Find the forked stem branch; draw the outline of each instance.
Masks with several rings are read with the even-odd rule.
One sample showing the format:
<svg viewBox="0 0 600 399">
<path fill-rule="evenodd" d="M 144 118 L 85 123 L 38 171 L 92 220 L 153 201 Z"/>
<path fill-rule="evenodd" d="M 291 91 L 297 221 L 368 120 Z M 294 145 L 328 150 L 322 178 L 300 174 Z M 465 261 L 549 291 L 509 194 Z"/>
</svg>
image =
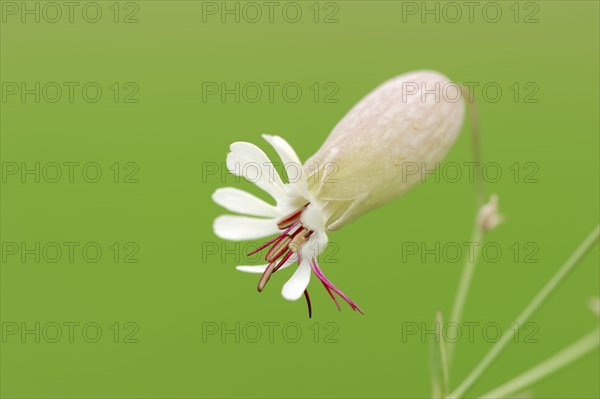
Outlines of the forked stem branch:
<svg viewBox="0 0 600 399">
<path fill-rule="evenodd" d="M 488 399 L 503 398 L 513 394 L 531 385 L 573 362 L 598 347 L 600 342 L 600 329 L 598 328 L 593 331 L 545 361 L 516 377 L 497 388 L 481 396 L 480 399 Z"/>
<path fill-rule="evenodd" d="M 600 225 L 597 225 L 551 279 L 533 299 L 525 309 L 520 314 L 512 325 L 516 325 L 516 332 L 541 306 L 545 301 L 566 278 L 571 270 L 577 266 L 589 249 L 597 242 L 600 232 Z M 458 399 L 473 386 L 473 385 L 496 359 L 511 340 L 514 331 L 507 329 L 486 355 L 475 368 L 467 377 L 448 397 L 450 399 Z"/>
</svg>

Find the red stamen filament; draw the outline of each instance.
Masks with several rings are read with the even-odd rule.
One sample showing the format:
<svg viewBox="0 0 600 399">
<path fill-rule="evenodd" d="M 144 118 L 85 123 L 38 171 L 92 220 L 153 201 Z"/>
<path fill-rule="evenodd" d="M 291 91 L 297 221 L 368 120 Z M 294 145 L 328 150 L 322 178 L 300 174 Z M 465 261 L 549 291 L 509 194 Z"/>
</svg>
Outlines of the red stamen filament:
<svg viewBox="0 0 600 399">
<path fill-rule="evenodd" d="M 307 204 L 302 207 L 301 208 L 285 217 L 278 222 L 278 227 L 281 229 L 285 229 L 285 228 L 290 226 L 299 220 L 302 212 L 309 205 Z"/>
<path fill-rule="evenodd" d="M 265 260 L 268 262 L 273 262 L 287 252 L 288 246 L 293 238 L 288 235 L 283 235 L 280 239 L 273 244 L 265 256 Z"/>
<path fill-rule="evenodd" d="M 308 290 L 304 290 L 304 294 L 307 304 L 308 308 L 309 318 L 312 318 L 312 308 L 310 299 L 309 295 Z"/>
<path fill-rule="evenodd" d="M 275 272 L 281 268 L 285 263 L 293 254 L 290 250 L 277 265 L 275 268 L 273 272 Z"/>
<path fill-rule="evenodd" d="M 275 265 L 274 261 L 267 266 L 260 279 L 257 287 L 259 292 L 261 292 L 268 281 L 270 277 L 273 272 Z"/>
</svg>

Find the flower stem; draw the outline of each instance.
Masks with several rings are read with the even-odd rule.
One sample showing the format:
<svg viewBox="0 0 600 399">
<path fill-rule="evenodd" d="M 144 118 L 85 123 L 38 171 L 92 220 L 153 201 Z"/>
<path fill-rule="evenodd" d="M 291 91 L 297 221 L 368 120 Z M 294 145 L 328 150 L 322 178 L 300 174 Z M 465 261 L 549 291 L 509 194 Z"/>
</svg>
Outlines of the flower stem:
<svg viewBox="0 0 600 399">
<path fill-rule="evenodd" d="M 470 125 L 473 157 L 475 165 L 474 175 L 474 181 L 476 193 L 476 207 L 478 211 L 484 203 L 484 183 L 482 173 L 482 161 L 481 138 L 479 123 L 479 116 L 478 109 L 474 100 L 473 95 L 466 86 L 461 86 L 463 97 L 468 99 L 467 104 L 470 116 Z"/>
<path fill-rule="evenodd" d="M 535 313 L 555 289 L 556 289 L 569 273 L 581 260 L 586 253 L 597 241 L 600 231 L 600 225 L 598 225 L 586 238 L 562 266 L 559 270 L 521 313 L 513 324 L 517 330 Z M 456 399 L 461 397 L 479 378 L 487 369 L 499 355 L 511 340 L 513 332 L 511 329 L 505 331 L 501 337 L 475 368 L 467 377 L 448 397 L 450 399 Z"/>
<path fill-rule="evenodd" d="M 442 373 L 442 391 L 445 397 L 448 392 L 448 385 L 449 381 L 448 364 L 447 353 L 445 341 L 442 334 L 443 328 L 443 320 L 442 313 L 438 311 L 436 316 L 437 328 L 439 351 L 441 371 Z"/>
<path fill-rule="evenodd" d="M 461 276 L 457 292 L 452 309 L 451 316 L 449 322 L 458 325 L 461 321 L 466 299 L 471 283 L 475 266 L 481 252 L 479 249 L 483 234 L 481 227 L 477 222 L 471 239 L 471 243 L 476 246 L 476 250 L 473 254 L 469 253 L 465 262 Z M 448 358 L 449 362 L 452 360 L 455 343 L 449 342 L 447 347 L 448 351 Z"/>
<path fill-rule="evenodd" d="M 445 397 L 448 393 L 448 367 L 446 347 L 446 343 L 443 337 L 443 317 L 441 311 L 436 312 L 435 327 L 435 340 L 431 344 L 431 362 L 430 362 L 432 382 L 432 399 L 440 399 Z"/>
<path fill-rule="evenodd" d="M 472 236 L 471 241 L 478 249 L 483 236 L 483 231 L 482 227 L 478 222 L 478 213 L 484 202 L 484 192 L 483 181 L 481 172 L 482 164 L 481 138 L 479 124 L 478 109 L 468 88 L 464 86 L 461 86 L 463 97 L 468 99 L 467 104 L 469 108 L 472 143 L 473 158 L 475 163 L 475 169 L 476 213 L 475 224 Z M 477 249 L 471 258 L 469 253 L 464 265 L 455 299 L 453 305 L 449 322 L 459 324 L 461 321 L 466 299 L 471 283 L 475 266 L 481 250 Z M 454 343 L 448 343 L 447 354 L 449 363 L 452 361 L 454 349 Z"/>
<path fill-rule="evenodd" d="M 564 367 L 598 347 L 600 342 L 600 329 L 598 328 L 555 355 L 517 377 L 507 382 L 501 386 L 481 396 L 480 399 L 487 399 L 502 398 L 512 394 L 542 379 L 556 371 Z"/>
</svg>

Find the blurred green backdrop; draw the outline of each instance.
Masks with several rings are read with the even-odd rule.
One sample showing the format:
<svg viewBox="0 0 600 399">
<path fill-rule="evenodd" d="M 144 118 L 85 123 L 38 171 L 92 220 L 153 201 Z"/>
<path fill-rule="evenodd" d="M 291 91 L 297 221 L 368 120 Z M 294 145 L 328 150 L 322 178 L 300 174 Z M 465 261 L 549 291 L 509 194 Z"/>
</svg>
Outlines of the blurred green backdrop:
<svg viewBox="0 0 600 399">
<path fill-rule="evenodd" d="M 292 2 L 110 1 L 63 3 L 2 1 L 1 50 L 2 265 L 1 270 L 1 396 L 8 398 L 189 398 L 228 397 L 317 398 L 418 398 L 430 396 L 428 356 L 435 310 L 441 309 L 448 317 L 462 264 L 444 256 L 406 255 L 406 242 L 429 248 L 468 241 L 474 216 L 474 188 L 467 178 L 429 180 L 397 201 L 330 235 L 334 245 L 320 261 L 326 274 L 367 312 L 364 317 L 345 306 L 339 313 L 324 290 L 312 281 L 313 319 L 307 319 L 304 301 L 286 302 L 278 292 L 290 270 L 274 277 L 264 293 L 256 293 L 256 277 L 236 272 L 234 265 L 249 262 L 242 254 L 246 244 L 225 243 L 214 236 L 211 222 L 223 211 L 209 198 L 216 188 L 229 185 L 261 191 L 221 171 L 230 142 L 244 140 L 266 147 L 261 132 L 285 136 L 304 161 L 318 149 L 333 126 L 361 97 L 386 79 L 416 69 L 437 69 L 457 82 L 475 82 L 482 129 L 484 158 L 503 173 L 487 190 L 498 193 L 506 222 L 488 236 L 503 253 L 479 264 L 463 320 L 476 326 L 470 340 L 464 327 L 451 376 L 451 385 L 456 387 L 492 345 L 495 330 L 483 331 L 485 325 L 506 327 L 598 222 L 599 138 L 599 6 L 597 1 L 477 2 L 471 14 L 463 3 L 380 1 Z M 479 395 L 536 364 L 594 328 L 599 320 L 585 307 L 589 297 L 599 293 L 597 247 L 534 318 L 535 327 L 513 344 L 468 395 Z M 532 388 L 539 398 L 598 398 L 599 355 L 597 351 Z M 472 160 L 467 127 L 445 160 L 457 166 Z M 406 326 L 417 326 L 419 333 L 407 336 Z M 222 98 L 221 84 L 234 91 Z"/>
</svg>

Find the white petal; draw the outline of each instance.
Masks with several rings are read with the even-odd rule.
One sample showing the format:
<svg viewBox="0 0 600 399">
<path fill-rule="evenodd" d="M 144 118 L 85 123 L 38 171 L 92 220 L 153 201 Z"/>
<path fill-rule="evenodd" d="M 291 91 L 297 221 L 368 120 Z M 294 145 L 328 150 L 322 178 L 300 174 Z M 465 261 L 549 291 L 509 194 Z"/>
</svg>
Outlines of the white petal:
<svg viewBox="0 0 600 399">
<path fill-rule="evenodd" d="M 262 150 L 253 144 L 245 142 L 235 142 L 230 147 L 231 152 L 227 156 L 226 164 L 231 173 L 241 176 L 254 183 L 273 197 L 278 202 L 285 198 L 287 195 L 283 182 L 267 156 Z"/>
<path fill-rule="evenodd" d="M 258 274 L 262 274 L 266 269 L 268 265 L 269 264 L 264 264 L 266 265 L 252 266 L 236 266 L 236 269 L 243 272 Z M 279 270 L 286 268 L 293 264 L 297 261 L 296 255 L 292 255 L 281 267 Z"/>
<path fill-rule="evenodd" d="M 250 217 L 227 215 L 223 215 L 215 219 L 213 226 L 215 234 L 221 238 L 229 240 L 246 240 L 262 238 L 279 232 L 276 219 L 263 219 Z"/>
<path fill-rule="evenodd" d="M 288 142 L 279 136 L 263 135 L 263 138 L 274 148 L 284 165 L 289 184 L 294 186 L 300 195 L 304 195 L 305 199 L 308 195 L 308 189 L 301 161 L 292 147 Z"/>
<path fill-rule="evenodd" d="M 216 190 L 212 197 L 213 201 L 230 211 L 253 216 L 258 216 L 275 218 L 281 216 L 277 208 L 271 205 L 259 198 L 245 191 L 229 187 L 221 188 Z"/>
<path fill-rule="evenodd" d="M 301 262 L 296 271 L 291 278 L 287 281 L 283 287 L 282 291 L 282 295 L 286 300 L 294 301 L 298 299 L 302 296 L 304 291 L 307 287 L 309 283 L 310 279 L 311 269 L 308 259 L 304 258 Z"/>
<path fill-rule="evenodd" d="M 302 164 L 299 158 L 289 143 L 282 138 L 278 136 L 264 135 L 263 133 L 263 138 L 274 148 L 286 168 L 286 173 L 289 166 L 293 172 L 297 167 L 301 172 Z"/>
</svg>

